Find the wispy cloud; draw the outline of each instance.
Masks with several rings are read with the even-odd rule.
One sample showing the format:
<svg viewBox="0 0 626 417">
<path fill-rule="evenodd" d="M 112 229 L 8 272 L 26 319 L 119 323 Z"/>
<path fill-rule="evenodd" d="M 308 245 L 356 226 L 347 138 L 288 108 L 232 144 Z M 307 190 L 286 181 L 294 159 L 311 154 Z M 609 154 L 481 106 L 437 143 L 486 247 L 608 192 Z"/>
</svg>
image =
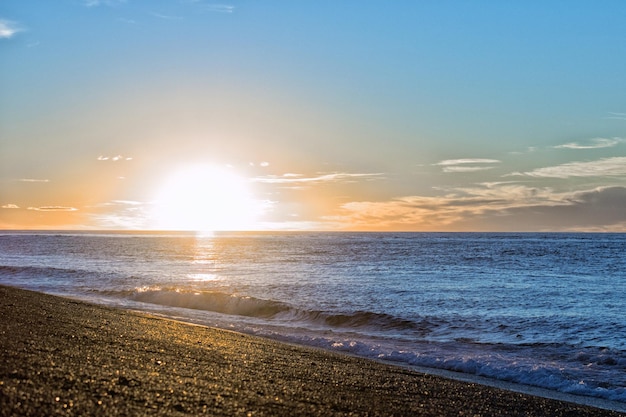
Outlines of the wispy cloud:
<svg viewBox="0 0 626 417">
<path fill-rule="evenodd" d="M 341 206 L 342 215 L 327 219 L 357 228 L 368 228 L 374 225 L 381 229 L 399 229 L 404 230 L 416 228 L 427 230 L 443 230 L 467 219 L 483 215 L 488 211 L 501 211 L 508 208 L 507 200 L 502 198 L 489 198 L 478 196 L 464 196 L 452 194 L 443 196 L 409 196 L 401 197 L 388 201 L 376 202 L 366 201 L 350 202 Z"/>
<path fill-rule="evenodd" d="M 209 12 L 228 13 L 233 13 L 235 9 L 235 6 L 221 3 L 214 3 L 210 1 L 204 0 L 181 0 L 181 3 L 194 5 L 200 8 L 205 11 Z"/>
<path fill-rule="evenodd" d="M 132 157 L 125 157 L 121 155 L 111 156 L 100 155 L 97 158 L 98 161 L 110 161 L 114 162 L 123 161 L 129 161 L 133 159 Z"/>
<path fill-rule="evenodd" d="M 51 181 L 48 179 L 43 179 L 27 178 L 24 178 L 16 180 L 20 182 L 35 183 L 48 183 Z"/>
<path fill-rule="evenodd" d="M 609 112 L 609 116 L 605 117 L 607 119 L 626 120 L 626 113 L 614 112 Z"/>
<path fill-rule="evenodd" d="M 381 173 L 331 173 L 314 176 L 306 176 L 299 174 L 287 173 L 280 176 L 272 175 L 268 176 L 258 177 L 254 179 L 255 182 L 275 184 L 298 184 L 317 183 L 340 182 L 349 182 L 354 181 L 357 179 L 373 179 L 380 178 L 385 174 Z"/>
<path fill-rule="evenodd" d="M 105 207 L 108 206 L 113 206 L 136 207 L 146 205 L 146 203 L 138 201 L 130 200 L 112 200 L 112 201 L 100 204 L 99 206 Z"/>
<path fill-rule="evenodd" d="M 73 207 L 61 206 L 42 206 L 38 207 L 28 207 L 27 210 L 39 211 L 46 212 L 65 212 L 78 211 L 78 209 Z"/>
<path fill-rule="evenodd" d="M 20 27 L 17 23 L 9 20 L 4 19 L 0 19 L 0 39 L 8 39 L 13 37 L 19 32 L 23 31 L 24 29 Z"/>
<path fill-rule="evenodd" d="M 577 162 L 572 162 L 550 167 L 539 168 L 528 172 L 517 172 L 506 175 L 508 176 L 523 176 L 547 178 L 561 178 L 563 179 L 573 177 L 599 177 L 626 176 L 626 157 L 614 157 L 601 159 L 595 161 Z"/>
<path fill-rule="evenodd" d="M 266 161 L 262 161 L 258 163 L 253 162 L 249 162 L 248 164 L 250 167 L 254 167 L 256 166 L 264 168 L 269 166 L 270 164 L 270 163 Z"/>
<path fill-rule="evenodd" d="M 14 204 L 6 204 L 1 206 L 2 209 L 19 209 L 20 207 L 18 205 Z"/>
<path fill-rule="evenodd" d="M 488 170 L 495 168 L 492 166 L 465 166 L 461 165 L 459 166 L 447 166 L 442 169 L 444 173 L 456 173 L 463 172 L 465 173 L 470 172 L 474 172 Z"/>
<path fill-rule="evenodd" d="M 475 158 L 466 158 L 464 159 L 456 159 L 444 160 L 437 163 L 434 165 L 445 166 L 455 165 L 468 164 L 485 164 L 500 163 L 501 161 L 493 159 Z"/>
<path fill-rule="evenodd" d="M 556 192 L 549 188 L 536 188 L 519 184 L 502 182 L 477 184 L 471 188 L 449 190 L 448 194 L 440 196 L 408 196 L 380 202 L 366 201 L 349 202 L 343 205 L 339 215 L 325 218 L 337 227 L 369 229 L 373 225 L 382 230 L 563 230 L 585 230 L 590 227 L 606 230 L 622 230 L 619 225 L 626 223 L 626 211 L 622 210 L 626 203 L 626 187 L 603 187 L 573 192 Z"/>
<path fill-rule="evenodd" d="M 209 12 L 228 13 L 233 13 L 235 9 L 235 7 L 231 5 L 219 4 L 205 4 L 203 9 Z"/>
<path fill-rule="evenodd" d="M 124 3 L 127 1 L 125 0 L 83 0 L 83 4 L 88 7 L 97 7 L 103 5 L 108 6 L 112 6 Z"/>
<path fill-rule="evenodd" d="M 137 24 L 137 21 L 133 19 L 125 18 L 117 18 L 116 20 L 119 22 L 131 25 L 133 25 Z"/>
<path fill-rule="evenodd" d="M 95 213 L 90 214 L 93 224 L 100 228 L 107 229 L 150 229 L 149 218 L 150 204 L 144 202 L 129 200 L 112 200 L 112 201 L 101 203 L 93 207 Z"/>
<path fill-rule="evenodd" d="M 563 204 L 563 197 L 554 195 L 552 189 L 539 189 L 513 183 L 502 182 L 477 184 L 473 187 L 450 189 L 444 196 L 406 196 L 383 202 L 353 202 L 344 204 L 342 208 L 350 213 L 349 222 L 363 225 L 378 224 L 385 226 L 414 224 L 428 227 L 446 227 L 469 218 L 481 215 L 489 211 L 501 211 L 521 207 L 533 206 L 539 204 Z"/>
<path fill-rule="evenodd" d="M 532 153 L 536 152 L 538 149 L 538 148 L 534 146 L 531 146 L 527 148 L 523 151 L 512 151 L 508 152 L 509 154 L 514 155 L 520 155 Z"/>
<path fill-rule="evenodd" d="M 170 15 L 163 14 L 156 12 L 152 12 L 151 15 L 157 18 L 167 20 L 183 20 L 183 18 L 182 16 Z"/>
<path fill-rule="evenodd" d="M 615 137 L 613 138 L 595 138 L 591 139 L 586 142 L 582 143 L 578 142 L 573 142 L 560 145 L 553 147 L 559 149 L 591 149 L 606 148 L 615 146 L 620 143 L 625 142 L 626 140 L 622 138 Z"/>
<path fill-rule="evenodd" d="M 465 158 L 463 159 L 457 159 L 443 160 L 433 165 L 442 166 L 442 170 L 446 173 L 473 172 L 493 169 L 495 164 L 499 164 L 501 161 L 493 159 L 479 158 Z"/>
</svg>

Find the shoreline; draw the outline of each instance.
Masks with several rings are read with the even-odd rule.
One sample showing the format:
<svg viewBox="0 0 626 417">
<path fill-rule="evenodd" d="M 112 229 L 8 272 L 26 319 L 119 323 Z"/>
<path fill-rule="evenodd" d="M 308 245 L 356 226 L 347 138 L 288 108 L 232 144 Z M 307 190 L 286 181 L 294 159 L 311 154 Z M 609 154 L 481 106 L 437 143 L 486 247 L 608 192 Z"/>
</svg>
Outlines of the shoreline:
<svg viewBox="0 0 626 417">
<path fill-rule="evenodd" d="M 473 377 L 468 381 L 453 379 L 423 370 L 417 371 L 393 363 L 376 361 L 177 321 L 143 313 L 107 307 L 0 285 L 0 346 L 3 356 L 0 362 L 0 415 L 183 415 L 187 414 L 228 415 L 464 415 L 498 416 L 502 415 L 547 416 L 618 416 L 626 414 L 572 402 L 541 397 L 477 383 Z"/>
</svg>

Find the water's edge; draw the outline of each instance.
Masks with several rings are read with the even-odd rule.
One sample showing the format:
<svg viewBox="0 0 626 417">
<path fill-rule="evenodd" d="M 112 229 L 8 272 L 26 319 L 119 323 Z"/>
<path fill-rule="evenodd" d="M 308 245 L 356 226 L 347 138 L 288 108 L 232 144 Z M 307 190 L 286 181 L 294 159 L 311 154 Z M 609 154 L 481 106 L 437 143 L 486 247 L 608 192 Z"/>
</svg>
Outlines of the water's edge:
<svg viewBox="0 0 626 417">
<path fill-rule="evenodd" d="M 528 385 L 518 384 L 510 382 L 488 378 L 481 376 L 434 368 L 430 368 L 381 360 L 380 362 L 413 370 L 427 374 L 439 376 L 450 379 L 482 385 L 534 396 L 551 399 L 609 410 L 626 413 L 626 404 L 601 398 L 584 396 L 566 393 Z"/>
<path fill-rule="evenodd" d="M 481 376 L 442 369 L 419 366 L 389 360 L 377 359 L 348 352 L 326 349 L 320 346 L 304 344 L 258 334 L 246 333 L 224 328 L 214 327 L 177 318 L 158 313 L 120 307 L 109 306 L 109 307 L 177 322 L 187 325 L 214 328 L 221 330 L 265 339 L 284 344 L 314 349 L 335 354 L 354 357 L 414 371 L 419 373 L 437 376 L 449 379 L 487 386 L 513 392 L 539 397 L 561 401 L 603 409 L 626 413 L 626 404 L 601 398 L 576 395 L 548 389 L 489 378 Z M 89 303 L 83 299 L 71 297 L 65 297 Z"/>
</svg>

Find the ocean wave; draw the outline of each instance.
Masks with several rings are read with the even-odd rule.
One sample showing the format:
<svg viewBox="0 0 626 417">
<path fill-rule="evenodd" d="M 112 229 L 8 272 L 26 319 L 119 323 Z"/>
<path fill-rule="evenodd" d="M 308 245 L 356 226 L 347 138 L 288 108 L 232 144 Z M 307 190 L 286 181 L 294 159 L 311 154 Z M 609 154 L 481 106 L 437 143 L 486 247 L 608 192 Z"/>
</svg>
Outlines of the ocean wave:
<svg viewBox="0 0 626 417">
<path fill-rule="evenodd" d="M 255 317 L 265 319 L 273 319 L 282 323 L 337 329 L 371 330 L 380 332 L 397 331 L 409 331 L 414 334 L 426 335 L 440 325 L 428 319 L 414 320 L 394 316 L 389 314 L 366 311 L 359 311 L 340 313 L 297 308 L 283 302 L 233 294 L 216 291 L 197 291 L 172 288 L 138 288 L 126 293 L 118 294 L 135 301 L 173 307 L 207 311 L 239 316 Z"/>
<path fill-rule="evenodd" d="M 62 274 L 75 274 L 79 272 L 77 269 L 70 269 L 50 267 L 22 266 L 0 265 L 0 275 L 22 276 L 29 278 L 39 276 L 58 276 Z"/>
<path fill-rule="evenodd" d="M 287 303 L 215 291 L 196 291 L 171 288 L 144 287 L 126 291 L 111 292 L 106 295 L 164 306 L 207 311 L 263 319 L 264 324 L 225 317 L 217 318 L 215 322 L 201 318 L 195 322 L 322 348 L 404 365 L 446 370 L 567 393 L 626 403 L 626 351 L 601 347 L 588 347 L 556 343 L 522 343 L 518 344 L 484 343 L 462 338 L 448 342 L 434 342 L 417 337 L 410 340 L 394 335 L 420 332 L 427 333 L 446 326 L 446 322 L 433 319 L 411 320 L 390 315 L 364 311 L 341 314 L 296 308 Z M 348 330 L 328 333 L 319 329 Z M 174 316 L 181 317 L 178 311 Z"/>
<path fill-rule="evenodd" d="M 25 266 L 0 265 L 0 284 L 13 286 L 17 286 L 24 289 L 51 293 L 66 294 L 67 288 L 79 285 L 92 277 L 92 273 L 80 269 L 59 267 Z"/>
<path fill-rule="evenodd" d="M 139 289 L 131 293 L 129 298 L 136 301 L 173 307 L 210 311 L 232 315 L 265 318 L 270 318 L 291 308 L 287 305 L 278 301 L 265 300 L 247 296 L 240 296 L 219 292 L 179 290 L 175 289 Z"/>
<path fill-rule="evenodd" d="M 537 387 L 560 392 L 626 403 L 626 390 L 624 378 L 614 378 L 617 374 L 622 375 L 619 363 L 625 352 L 614 351 L 610 353 L 611 359 L 598 361 L 602 364 L 588 364 L 581 367 L 576 358 L 569 358 L 561 354 L 574 347 L 562 346 L 546 351 L 545 347 L 515 347 L 516 353 L 507 352 L 501 345 L 475 343 L 469 345 L 454 343 L 416 343 L 404 349 L 398 349 L 394 341 L 358 339 L 342 339 L 323 337 L 313 337 L 306 335 L 283 336 L 282 340 L 348 353 L 377 360 L 387 361 L 401 365 L 415 366 L 421 369 L 438 369 L 518 384 Z M 594 356 L 593 349 L 585 349 L 580 354 Z M 601 355 L 607 359 L 609 354 L 605 352 Z M 595 372 L 590 372 L 589 366 L 595 368 Z M 553 359 L 540 359 L 551 356 Z"/>
<path fill-rule="evenodd" d="M 367 311 L 357 311 L 345 313 L 334 313 L 322 311 L 291 309 L 285 314 L 281 314 L 280 318 L 287 321 L 309 323 L 330 328 L 357 329 L 361 330 L 366 329 L 378 331 L 408 331 L 413 334 L 418 333 L 423 336 L 433 331 L 433 329 L 439 325 L 427 319 L 423 319 L 418 321 L 387 314 Z"/>
</svg>

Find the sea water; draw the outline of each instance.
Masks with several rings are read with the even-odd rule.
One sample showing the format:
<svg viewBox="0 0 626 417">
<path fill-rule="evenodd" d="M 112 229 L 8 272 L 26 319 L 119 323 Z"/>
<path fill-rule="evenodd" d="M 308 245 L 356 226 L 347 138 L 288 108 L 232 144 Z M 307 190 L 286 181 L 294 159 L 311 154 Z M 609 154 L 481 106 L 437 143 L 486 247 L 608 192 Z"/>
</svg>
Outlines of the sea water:
<svg viewBox="0 0 626 417">
<path fill-rule="evenodd" d="M 562 392 L 626 403 L 626 234 L 448 233 L 224 233 L 211 235 L 147 233 L 0 232 L 0 284 L 13 286 L 147 312 L 182 320 L 409 365 L 448 370 Z"/>
</svg>

